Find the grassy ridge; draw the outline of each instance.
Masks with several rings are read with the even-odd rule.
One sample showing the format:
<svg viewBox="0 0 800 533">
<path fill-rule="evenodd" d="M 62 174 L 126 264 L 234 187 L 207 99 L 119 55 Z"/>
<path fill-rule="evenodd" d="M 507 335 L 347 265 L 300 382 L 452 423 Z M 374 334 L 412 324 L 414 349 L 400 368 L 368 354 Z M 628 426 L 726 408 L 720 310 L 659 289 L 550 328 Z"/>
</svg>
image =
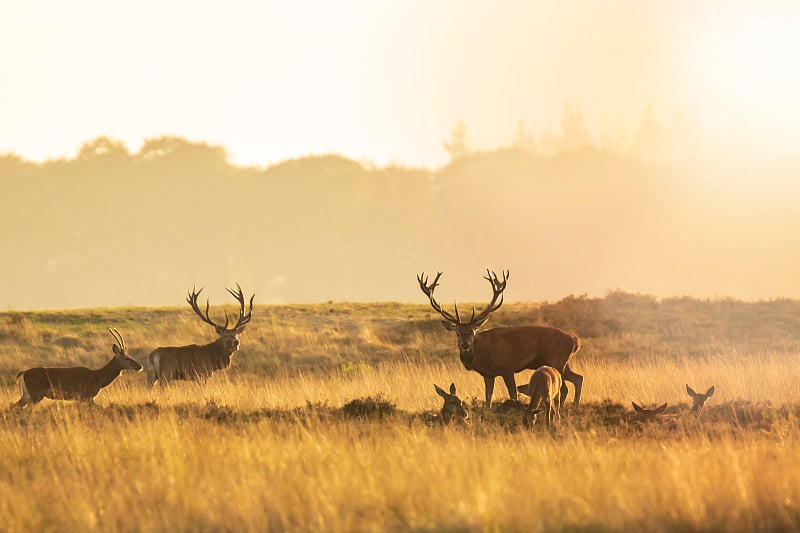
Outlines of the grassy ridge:
<svg viewBox="0 0 800 533">
<path fill-rule="evenodd" d="M 454 340 L 427 306 L 396 304 L 331 304 L 257 307 L 232 369 L 215 375 L 204 387 L 192 383 L 148 390 L 141 374 L 125 373 L 99 395 L 95 406 L 45 401 L 32 409 L 0 411 L 0 521 L 7 530 L 236 531 L 292 530 L 315 531 L 622 531 L 791 530 L 800 528 L 800 350 L 799 303 L 786 300 L 753 303 L 680 299 L 660 300 L 615 292 L 602 299 L 570 298 L 555 303 L 507 304 L 491 318 L 491 324 L 547 323 L 577 332 L 585 342 L 573 366 L 586 377 L 582 408 L 567 406 L 555 431 L 528 427 L 520 410 L 482 407 L 483 379 L 459 366 Z M 214 333 L 187 309 L 122 309 L 0 314 L 0 403 L 10 404 L 20 396 L 12 378 L 17 369 L 35 364 L 99 366 L 112 355 L 106 326 L 119 327 L 139 360 L 157 345 L 212 341 Z M 431 384 L 447 385 L 453 380 L 470 407 L 471 424 L 457 429 L 428 426 L 424 414 L 441 406 Z M 685 382 L 700 390 L 715 384 L 718 391 L 699 415 L 690 414 Z M 648 405 L 670 402 L 663 418 L 646 423 L 631 415 L 630 401 Z M 502 401 L 504 387 L 498 384 L 494 396 Z"/>
</svg>

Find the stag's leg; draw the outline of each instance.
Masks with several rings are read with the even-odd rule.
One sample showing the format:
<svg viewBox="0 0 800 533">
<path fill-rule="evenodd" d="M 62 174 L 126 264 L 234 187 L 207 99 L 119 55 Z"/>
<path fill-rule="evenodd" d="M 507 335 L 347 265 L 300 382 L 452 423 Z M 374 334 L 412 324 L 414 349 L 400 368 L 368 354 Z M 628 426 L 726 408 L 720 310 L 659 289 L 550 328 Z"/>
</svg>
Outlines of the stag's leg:
<svg viewBox="0 0 800 533">
<path fill-rule="evenodd" d="M 504 375 L 502 377 L 509 394 L 510 399 L 517 401 L 518 399 L 517 391 L 517 387 L 515 382 L 515 378 L 513 373 Z"/>
<path fill-rule="evenodd" d="M 488 377 L 484 376 L 485 388 L 485 394 L 486 406 L 487 408 L 491 407 L 491 401 L 493 394 L 494 385 L 495 377 Z"/>
<path fill-rule="evenodd" d="M 583 376 L 576 373 L 570 369 L 569 365 L 567 365 L 564 370 L 563 375 L 563 380 L 572 382 L 575 388 L 575 397 L 574 404 L 577 408 L 579 404 L 582 390 Z M 562 383 L 561 394 L 561 400 L 562 406 L 566 399 L 567 393 L 567 388 L 565 383 Z"/>
</svg>

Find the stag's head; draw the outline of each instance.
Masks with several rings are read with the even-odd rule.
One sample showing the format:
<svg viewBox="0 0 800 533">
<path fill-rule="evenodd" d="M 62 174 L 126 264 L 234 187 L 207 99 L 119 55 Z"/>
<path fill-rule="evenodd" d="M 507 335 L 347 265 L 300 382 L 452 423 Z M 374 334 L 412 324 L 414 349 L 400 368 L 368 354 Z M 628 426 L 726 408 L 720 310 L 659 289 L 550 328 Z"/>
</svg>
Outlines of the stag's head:
<svg viewBox="0 0 800 533">
<path fill-rule="evenodd" d="M 252 295 L 249 304 L 249 310 L 245 314 L 245 300 L 242 289 L 237 282 L 237 290 L 235 291 L 229 288 L 225 289 L 239 302 L 239 316 L 235 325 L 229 329 L 229 315 L 225 311 L 225 325 L 215 323 L 209 316 L 209 301 L 207 301 L 205 313 L 201 312 L 197 304 L 197 300 L 203 289 L 197 290 L 194 288 L 190 291 L 187 297 L 187 301 L 198 316 L 205 322 L 214 327 L 221 340 L 226 351 L 232 353 L 238 350 L 240 343 L 238 335 L 244 331 L 245 327 L 252 317 L 252 310 L 255 294 Z"/>
<path fill-rule="evenodd" d="M 711 397 L 714 393 L 716 387 L 712 386 L 703 394 L 695 392 L 687 383 L 686 385 L 686 390 L 688 395 L 692 398 L 693 402 L 692 411 L 699 411 L 703 406 L 707 399 Z"/>
<path fill-rule="evenodd" d="M 109 332 L 117 342 L 112 347 L 114 355 L 122 370 L 142 371 L 142 366 L 137 361 L 127 355 L 126 351 L 127 349 L 124 339 L 120 332 L 115 328 L 109 328 Z"/>
<path fill-rule="evenodd" d="M 433 294 L 442 273 L 438 272 L 432 283 L 428 284 L 428 277 L 423 273 L 417 276 L 421 290 L 428 297 L 432 308 L 441 314 L 443 318 L 442 322 L 445 328 L 456 333 L 460 352 L 464 355 L 472 352 L 475 335 L 480 328 L 488 319 L 490 313 L 500 308 L 503 302 L 503 295 L 509 275 L 508 271 L 503 272 L 502 282 L 496 274 L 487 270 L 487 276 L 483 277 L 492 284 L 493 296 L 489 304 L 481 312 L 476 315 L 476 311 L 473 306 L 471 318 L 467 321 L 462 321 L 456 303 L 454 307 L 455 314 L 451 314 L 443 309 L 435 299 Z"/>
<path fill-rule="evenodd" d="M 466 422 L 469 417 L 469 415 L 461 399 L 456 396 L 456 387 L 454 383 L 451 383 L 449 394 L 434 383 L 435 391 L 444 399 L 444 403 L 440 413 L 442 422 L 446 424 L 452 421 L 461 422 Z"/>
</svg>

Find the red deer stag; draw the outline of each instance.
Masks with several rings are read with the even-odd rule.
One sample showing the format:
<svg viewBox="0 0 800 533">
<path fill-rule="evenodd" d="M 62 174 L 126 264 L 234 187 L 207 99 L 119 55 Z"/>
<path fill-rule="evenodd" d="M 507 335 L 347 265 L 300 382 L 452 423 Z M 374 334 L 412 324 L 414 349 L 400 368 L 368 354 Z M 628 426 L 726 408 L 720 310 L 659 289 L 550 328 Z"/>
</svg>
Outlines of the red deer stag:
<svg viewBox="0 0 800 533">
<path fill-rule="evenodd" d="M 575 387 L 575 406 L 579 406 L 583 377 L 571 370 L 568 364 L 573 355 L 580 349 L 580 339 L 575 335 L 556 328 L 541 326 L 518 326 L 494 328 L 479 332 L 479 328 L 488 320 L 489 314 L 501 307 L 509 273 L 504 271 L 502 282 L 494 272 L 487 271 L 485 278 L 492 284 L 493 296 L 487 307 L 476 316 L 474 306 L 471 319 L 462 323 L 456 303 L 454 315 L 442 309 L 433 294 L 442 273 L 438 272 L 432 283 L 428 284 L 428 277 L 423 273 L 417 276 L 421 290 L 428 297 L 432 308 L 444 317 L 442 323 L 447 330 L 456 332 L 461 362 L 466 369 L 478 372 L 484 377 L 486 406 L 491 406 L 495 377 L 501 376 L 512 400 L 517 400 L 517 389 L 514 374 L 527 369 L 535 369 L 545 365 L 553 367 L 560 372 L 564 380 L 572 382 Z M 561 404 L 567 398 L 566 384 L 561 385 Z"/>
<path fill-rule="evenodd" d="M 561 375 L 555 368 L 548 366 L 542 366 L 535 370 L 529 383 L 518 387 L 518 391 L 531 397 L 531 401 L 529 405 L 529 412 L 534 415 L 533 422 L 535 422 L 537 414 L 541 412 L 545 412 L 547 426 L 550 427 L 552 422 L 553 414 L 560 418 L 560 405 L 559 392 L 563 384 Z"/>
<path fill-rule="evenodd" d="M 205 315 L 201 312 L 197 304 L 197 298 L 203 289 L 190 291 L 187 297 L 187 301 L 195 313 L 205 322 L 214 327 L 219 338 L 209 344 L 174 347 L 159 347 L 147 356 L 145 367 L 149 385 L 153 386 L 157 380 L 162 386 L 173 380 L 195 380 L 206 381 L 214 371 L 226 369 L 230 366 L 232 355 L 238 350 L 240 343 L 238 337 L 252 318 L 252 310 L 255 294 L 250 298 L 249 309 L 245 314 L 245 299 L 241 288 L 237 283 L 237 290 L 226 289 L 239 303 L 239 317 L 233 328 L 228 329 L 229 319 L 226 311 L 224 325 L 217 324 L 209 317 L 209 302 L 207 301 Z"/>
<path fill-rule="evenodd" d="M 101 389 L 107 386 L 117 378 L 122 370 L 130 370 L 139 371 L 143 368 L 138 362 L 127 356 L 125 342 L 118 330 L 109 328 L 109 332 L 119 344 L 113 344 L 114 357 L 102 368 L 95 370 L 84 367 L 52 368 L 44 367 L 36 367 L 20 371 L 16 377 L 20 382 L 22 390 L 22 398 L 13 406 L 18 407 L 36 404 L 44 398 L 48 398 L 56 400 L 77 400 L 91 402 Z"/>
<path fill-rule="evenodd" d="M 686 390 L 688 395 L 692 398 L 693 402 L 692 411 L 696 412 L 700 410 L 708 399 L 713 395 L 715 391 L 715 387 L 711 386 L 705 393 L 698 393 L 693 390 L 687 383 L 686 386 Z"/>
</svg>

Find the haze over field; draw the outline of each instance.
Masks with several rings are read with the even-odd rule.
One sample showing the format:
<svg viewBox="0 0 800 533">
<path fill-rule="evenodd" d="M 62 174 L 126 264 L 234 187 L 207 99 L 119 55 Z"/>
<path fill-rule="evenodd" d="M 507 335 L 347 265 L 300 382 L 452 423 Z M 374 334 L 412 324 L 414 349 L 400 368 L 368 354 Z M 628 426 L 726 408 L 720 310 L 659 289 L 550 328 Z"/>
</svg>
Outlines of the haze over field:
<svg viewBox="0 0 800 533">
<path fill-rule="evenodd" d="M 6 228 L 0 249 L 0 307 L 15 309 L 132 305 L 180 305 L 191 284 L 205 287 L 214 304 L 228 301 L 223 288 L 237 281 L 261 303 L 338 300 L 425 302 L 413 276 L 420 271 L 444 270 L 439 301 L 485 301 L 488 290 L 482 269 L 510 269 L 509 300 L 557 299 L 570 294 L 601 295 L 614 288 L 663 296 L 800 297 L 800 242 L 797 238 L 800 144 L 800 74 L 794 63 L 800 52 L 800 8 L 791 2 L 448 2 L 228 3 L 223 12 L 174 1 L 123 6 L 91 1 L 41 5 L 11 1 L 0 15 L 0 154 L 0 223 Z"/>
</svg>

